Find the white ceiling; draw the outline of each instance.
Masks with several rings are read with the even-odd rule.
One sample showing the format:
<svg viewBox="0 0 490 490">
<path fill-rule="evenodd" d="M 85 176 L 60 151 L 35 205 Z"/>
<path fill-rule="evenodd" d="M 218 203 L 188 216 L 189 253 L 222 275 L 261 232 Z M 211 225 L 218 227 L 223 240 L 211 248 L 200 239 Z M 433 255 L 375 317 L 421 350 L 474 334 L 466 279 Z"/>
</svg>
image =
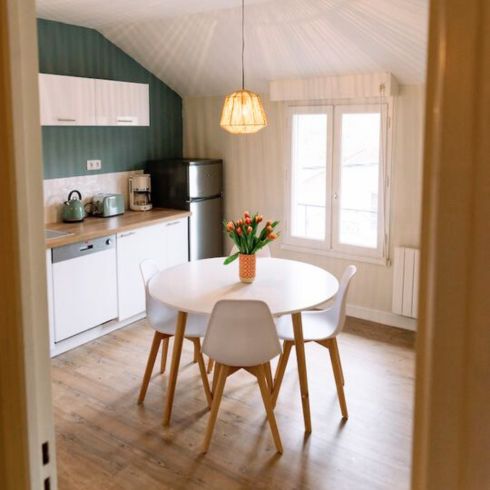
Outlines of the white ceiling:
<svg viewBox="0 0 490 490">
<path fill-rule="evenodd" d="M 285 78 L 301 78 L 313 76 L 387 71 L 393 73 L 402 84 L 424 83 L 425 77 L 428 13 L 428 0 L 246 0 L 246 87 L 256 91 L 266 92 L 269 80 Z M 37 0 L 39 17 L 95 28 L 105 36 L 182 95 L 222 95 L 239 88 L 241 81 L 240 0 Z"/>
</svg>

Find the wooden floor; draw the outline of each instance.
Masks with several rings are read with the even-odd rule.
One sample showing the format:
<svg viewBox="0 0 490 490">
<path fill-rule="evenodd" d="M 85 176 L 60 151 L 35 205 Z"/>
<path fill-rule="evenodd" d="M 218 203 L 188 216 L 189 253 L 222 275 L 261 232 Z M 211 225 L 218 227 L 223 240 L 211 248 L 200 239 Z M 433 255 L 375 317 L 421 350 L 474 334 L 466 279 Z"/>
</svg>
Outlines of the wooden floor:
<svg viewBox="0 0 490 490">
<path fill-rule="evenodd" d="M 291 357 L 277 405 L 276 414 L 284 448 L 283 456 L 276 455 L 256 381 L 243 371 L 229 378 L 210 450 L 204 457 L 200 451 L 208 414 L 197 365 L 192 363 L 191 342 L 185 342 L 171 426 L 165 429 L 161 425 L 163 405 L 167 376 L 154 373 L 144 406 L 137 406 L 136 400 L 153 332 L 141 321 L 53 359 L 52 367 L 57 443 L 59 486 L 60 490 L 232 489 L 297 489 L 400 490 L 409 488 L 414 372 L 414 333 L 348 318 L 348 327 L 338 340 L 346 381 L 345 387 L 350 419 L 342 424 L 327 350 L 315 344 L 306 346 L 313 431 L 309 437 L 305 437 L 294 351 Z"/>
</svg>

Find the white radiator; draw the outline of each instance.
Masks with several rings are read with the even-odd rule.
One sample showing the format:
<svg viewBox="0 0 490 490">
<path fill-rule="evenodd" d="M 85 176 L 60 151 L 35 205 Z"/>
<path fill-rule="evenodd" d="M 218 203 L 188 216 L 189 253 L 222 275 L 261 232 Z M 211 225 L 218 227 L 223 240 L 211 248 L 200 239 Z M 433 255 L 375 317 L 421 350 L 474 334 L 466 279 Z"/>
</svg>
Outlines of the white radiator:
<svg viewBox="0 0 490 490">
<path fill-rule="evenodd" d="M 418 302 L 419 276 L 419 250 L 417 249 L 402 247 L 395 247 L 394 262 L 393 292 L 392 311 L 397 314 L 413 318 L 417 318 Z"/>
</svg>

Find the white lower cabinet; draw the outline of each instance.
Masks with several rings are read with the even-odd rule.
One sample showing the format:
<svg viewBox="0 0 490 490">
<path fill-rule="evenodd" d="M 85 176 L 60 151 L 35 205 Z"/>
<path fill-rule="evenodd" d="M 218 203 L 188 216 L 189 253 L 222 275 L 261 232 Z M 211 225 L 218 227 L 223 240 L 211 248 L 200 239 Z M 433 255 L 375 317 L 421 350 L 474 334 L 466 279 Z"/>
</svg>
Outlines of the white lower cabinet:
<svg viewBox="0 0 490 490">
<path fill-rule="evenodd" d="M 132 317 L 145 313 L 145 299 L 144 286 L 140 271 L 140 263 L 146 259 L 154 259 L 162 270 L 188 261 L 188 219 L 184 218 L 140 228 L 117 234 L 115 246 L 113 237 L 93 240 L 46 251 L 48 303 L 50 326 L 50 348 L 53 356 L 83 344 L 128 323 Z M 95 245 L 102 239 L 108 248 L 111 243 L 111 249 L 89 254 L 83 257 L 85 249 Z M 74 258 L 66 257 L 66 249 L 80 247 L 81 257 Z"/>
<path fill-rule="evenodd" d="M 145 297 L 144 286 L 140 271 L 140 263 L 146 259 L 154 259 L 162 269 L 183 263 L 188 260 L 188 229 L 187 218 L 178 220 L 172 221 L 120 233 L 117 236 L 118 301 L 119 307 L 119 320 L 122 321 L 145 311 Z"/>
<path fill-rule="evenodd" d="M 166 240 L 165 261 L 162 267 L 169 268 L 184 263 L 188 261 L 188 218 L 178 220 L 169 222 L 164 224 Z"/>
<path fill-rule="evenodd" d="M 47 248 L 46 253 L 46 269 L 47 289 L 48 311 L 49 328 L 50 342 L 50 351 L 54 350 L 55 339 L 54 326 L 54 314 L 53 307 L 54 309 L 53 288 L 52 265 L 52 250 Z"/>
</svg>

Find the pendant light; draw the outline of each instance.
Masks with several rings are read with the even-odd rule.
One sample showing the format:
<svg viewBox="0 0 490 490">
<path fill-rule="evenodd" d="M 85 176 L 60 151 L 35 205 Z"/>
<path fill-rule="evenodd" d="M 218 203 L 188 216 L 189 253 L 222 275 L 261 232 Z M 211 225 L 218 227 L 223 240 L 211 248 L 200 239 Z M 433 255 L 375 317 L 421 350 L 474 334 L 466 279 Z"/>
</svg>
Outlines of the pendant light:
<svg viewBox="0 0 490 490">
<path fill-rule="evenodd" d="M 244 58 L 245 43 L 244 34 L 244 0 L 242 0 L 242 89 L 234 92 L 227 96 L 224 103 L 221 116 L 220 126 L 227 131 L 233 134 L 247 134 L 254 133 L 267 126 L 267 120 L 260 96 L 253 92 L 245 89 Z"/>
</svg>

